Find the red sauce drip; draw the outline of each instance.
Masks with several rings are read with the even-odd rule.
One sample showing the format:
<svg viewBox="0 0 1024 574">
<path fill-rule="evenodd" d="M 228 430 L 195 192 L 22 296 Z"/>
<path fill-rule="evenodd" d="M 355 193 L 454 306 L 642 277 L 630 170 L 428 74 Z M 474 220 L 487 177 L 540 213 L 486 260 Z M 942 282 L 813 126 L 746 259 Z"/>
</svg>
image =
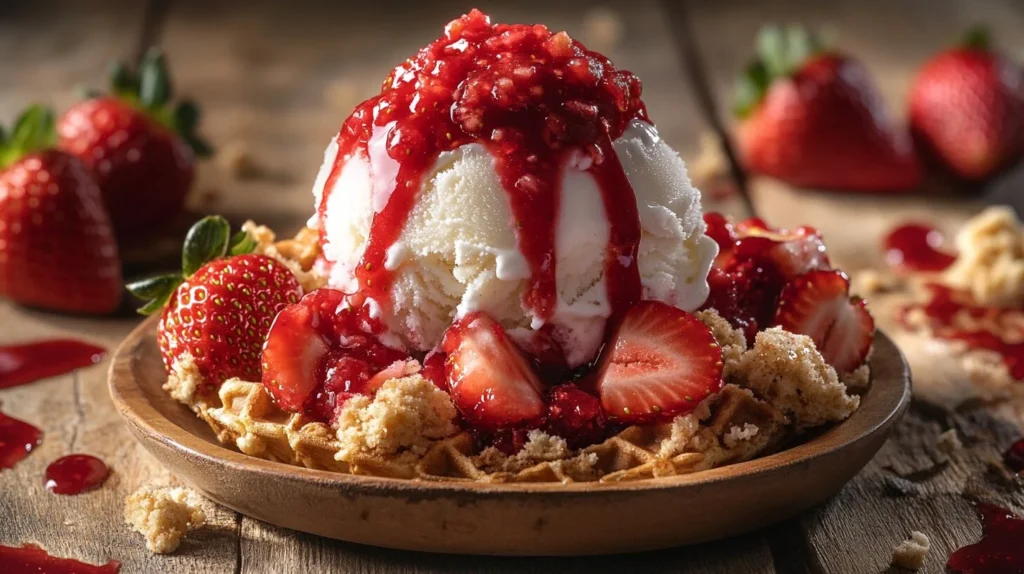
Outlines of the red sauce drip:
<svg viewBox="0 0 1024 574">
<path fill-rule="evenodd" d="M 930 295 L 925 304 L 905 306 L 902 313 L 903 323 L 909 327 L 906 318 L 909 311 L 918 310 L 923 312 L 934 335 L 941 339 L 961 341 L 971 348 L 988 350 L 999 354 L 1013 378 L 1024 381 L 1024 331 L 1019 320 L 1022 310 L 1014 308 L 1001 308 L 975 305 L 970 294 L 937 284 L 925 285 Z M 967 329 L 959 327 L 961 318 L 983 323 L 988 327 Z"/>
<path fill-rule="evenodd" d="M 909 270 L 935 272 L 944 270 L 952 264 L 956 256 L 940 249 L 946 240 L 941 232 L 926 224 L 914 223 L 909 223 L 891 230 L 884 240 L 884 245 L 886 261 L 891 265 L 897 267 L 902 267 Z"/>
<path fill-rule="evenodd" d="M 395 69 L 384 82 L 381 93 L 357 107 L 337 134 L 338 156 L 326 183 L 319 213 L 323 222 L 329 195 L 346 161 L 358 155 L 370 158 L 368 145 L 376 130 L 387 129 L 386 149 L 397 175 L 374 193 L 388 196 L 385 207 L 374 215 L 366 250 L 355 274 L 360 287 L 353 304 L 358 305 L 368 297 L 387 305 L 391 275 L 384 267 L 386 252 L 399 236 L 414 205 L 423 178 L 440 153 L 470 143 L 484 144 L 494 157 L 499 178 L 508 194 L 518 245 L 531 269 L 531 280 L 523 296 L 525 306 L 544 319 L 552 315 L 555 305 L 555 234 L 561 173 L 570 153 L 582 153 L 592 162 L 589 171 L 601 190 L 611 229 L 606 265 L 607 285 L 614 312 L 622 312 L 641 297 L 636 258 L 640 232 L 635 197 L 611 144 L 633 119 L 647 120 L 639 80 L 629 72 L 616 69 L 604 56 L 590 51 L 564 33 L 553 34 L 542 25 L 492 25 L 486 16 L 475 10 L 447 25 L 444 35 Z M 382 179 L 383 166 L 373 164 L 375 178 Z"/>
<path fill-rule="evenodd" d="M 950 557 L 947 564 L 949 571 L 959 574 L 1019 574 L 1024 572 L 1024 521 L 1008 510 L 992 504 L 981 503 L 976 506 L 982 525 L 983 538 L 978 542 L 955 551 Z"/>
<path fill-rule="evenodd" d="M 1015 472 L 1019 473 L 1024 472 L 1024 439 L 1022 439 L 1013 444 L 1004 454 L 1004 461 L 1009 468 Z"/>
<path fill-rule="evenodd" d="M 106 353 L 105 349 L 87 343 L 71 340 L 48 340 L 33 343 L 0 347 L 0 388 L 12 387 L 63 374 L 79 368 L 86 367 L 100 362 Z"/>
<path fill-rule="evenodd" d="M 118 574 L 121 564 L 117 561 L 110 561 L 104 565 L 92 565 L 71 559 L 55 557 L 49 554 L 43 549 L 34 545 L 26 545 L 19 547 L 0 546 L 0 572 L 7 574 Z"/>
<path fill-rule="evenodd" d="M 41 430 L 27 423 L 0 412 L 0 470 L 13 468 L 19 462 L 25 458 L 34 449 L 41 444 L 43 434 Z"/>
<path fill-rule="evenodd" d="M 106 479 L 110 471 L 103 461 L 90 455 L 72 454 L 58 459 L 49 465 L 45 472 L 45 487 L 54 494 L 72 495 L 98 488 Z"/>
</svg>

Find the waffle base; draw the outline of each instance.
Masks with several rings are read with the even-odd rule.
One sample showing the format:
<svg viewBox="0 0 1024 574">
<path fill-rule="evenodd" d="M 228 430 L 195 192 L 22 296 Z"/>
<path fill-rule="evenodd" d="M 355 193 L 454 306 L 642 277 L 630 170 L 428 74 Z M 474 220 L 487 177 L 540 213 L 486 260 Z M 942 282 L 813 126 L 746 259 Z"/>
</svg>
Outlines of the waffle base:
<svg viewBox="0 0 1024 574">
<path fill-rule="evenodd" d="M 232 445 L 247 455 L 317 469 L 372 476 L 439 481 L 514 482 L 618 482 L 687 474 L 753 458 L 773 449 L 789 437 L 786 417 L 771 405 L 754 397 L 750 391 L 728 384 L 709 406 L 709 416 L 690 435 L 679 437 L 670 423 L 630 427 L 598 444 L 587 447 L 568 457 L 522 461 L 515 470 L 494 469 L 476 453 L 474 440 L 466 431 L 435 442 L 422 457 L 357 455 L 344 462 L 335 459 L 342 446 L 329 426 L 277 408 L 261 384 L 236 380 L 225 381 L 216 400 L 195 400 L 192 408 L 211 426 L 221 443 Z M 724 438 L 735 427 L 742 429 L 747 425 L 757 426 L 757 433 L 747 439 L 728 441 Z"/>
</svg>

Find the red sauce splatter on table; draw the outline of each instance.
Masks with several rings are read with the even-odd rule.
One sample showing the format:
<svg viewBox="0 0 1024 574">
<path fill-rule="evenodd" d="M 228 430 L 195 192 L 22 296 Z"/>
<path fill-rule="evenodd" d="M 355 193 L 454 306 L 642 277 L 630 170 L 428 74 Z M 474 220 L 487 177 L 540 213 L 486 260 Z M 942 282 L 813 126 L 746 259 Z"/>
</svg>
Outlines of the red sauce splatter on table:
<svg viewBox="0 0 1024 574">
<path fill-rule="evenodd" d="M 106 352 L 104 348 L 74 340 L 56 339 L 16 345 L 0 346 L 0 388 L 4 388 L 27 384 L 37 380 L 55 376 L 98 363 L 102 360 Z"/>
<path fill-rule="evenodd" d="M 915 271 L 934 272 L 945 270 L 957 259 L 955 255 L 941 249 L 946 240 L 941 232 L 926 224 L 916 223 L 908 223 L 892 229 L 884 240 L 884 248 L 886 261 L 889 265 Z"/>
<path fill-rule="evenodd" d="M 0 572 L 7 574 L 118 574 L 121 564 L 117 561 L 111 561 L 103 565 L 92 565 L 71 559 L 54 557 L 38 546 L 30 545 L 19 547 L 0 546 Z"/>
<path fill-rule="evenodd" d="M 1019 473 L 1024 472 L 1024 438 L 1011 445 L 1010 447 L 1004 454 L 1004 460 L 1008 467 L 1015 472 Z"/>
<path fill-rule="evenodd" d="M 51 492 L 56 494 L 73 495 L 97 488 L 106 480 L 109 470 L 103 461 L 93 456 L 80 454 L 72 454 L 58 459 L 49 465 L 45 472 L 45 487 Z"/>
<path fill-rule="evenodd" d="M 999 355 L 1013 378 L 1024 381 L 1024 332 L 1019 323 L 1022 309 L 989 307 L 974 304 L 970 294 L 937 284 L 927 284 L 928 298 L 925 303 L 906 306 L 901 312 L 901 321 L 909 328 L 915 327 L 907 321 L 908 313 L 917 310 L 923 312 L 929 327 L 936 338 L 962 342 L 971 348 L 989 350 Z M 958 326 L 961 318 L 985 324 L 988 328 L 962 328 Z"/>
<path fill-rule="evenodd" d="M 441 153 L 471 143 L 483 144 L 494 158 L 496 170 L 509 199 L 518 246 L 530 267 L 531 277 L 522 297 L 525 307 L 544 320 L 552 315 L 557 301 L 555 282 L 555 236 L 562 172 L 570 158 L 593 177 L 601 193 L 611 232 L 605 258 L 605 276 L 614 318 L 640 299 L 641 289 L 637 262 L 640 228 L 635 196 L 612 145 L 634 119 L 647 121 L 639 80 L 630 72 L 617 69 L 605 58 L 562 33 L 552 34 L 544 25 L 492 25 L 486 15 L 475 10 L 447 25 L 445 34 L 395 69 L 385 81 L 380 94 L 361 104 L 344 123 L 336 139 L 339 151 L 325 185 L 318 213 L 325 222 L 328 199 L 345 164 L 354 157 L 370 158 L 375 180 L 374 197 L 386 199 L 383 208 L 374 214 L 365 251 L 355 273 L 359 290 L 352 298 L 354 307 L 371 297 L 384 307 L 389 304 L 390 273 L 384 266 L 387 250 L 398 238 L 415 203 L 423 178 Z"/>
<path fill-rule="evenodd" d="M 35 448 L 42 442 L 43 434 L 41 430 L 27 423 L 0 412 L 0 470 L 13 468 L 19 462 L 25 458 Z"/>
<path fill-rule="evenodd" d="M 1024 573 L 1024 520 L 1016 516 L 1008 510 L 992 504 L 980 503 L 976 506 L 982 525 L 982 539 L 978 542 L 955 551 L 948 560 L 947 567 L 950 571 L 959 574 L 1017 574 Z"/>
</svg>

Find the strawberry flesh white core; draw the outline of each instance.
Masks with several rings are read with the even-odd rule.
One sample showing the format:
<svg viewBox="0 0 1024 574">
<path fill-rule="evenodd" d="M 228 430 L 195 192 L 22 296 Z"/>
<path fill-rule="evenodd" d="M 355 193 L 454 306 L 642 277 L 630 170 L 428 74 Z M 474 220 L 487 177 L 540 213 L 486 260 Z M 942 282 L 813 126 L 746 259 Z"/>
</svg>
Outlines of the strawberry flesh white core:
<svg viewBox="0 0 1024 574">
<path fill-rule="evenodd" d="M 660 302 L 643 301 L 628 312 L 607 346 L 599 364 L 596 388 L 605 412 L 615 420 L 632 423 L 669 418 L 692 411 L 704 399 L 722 387 L 722 352 L 709 329 L 693 315 Z"/>
</svg>

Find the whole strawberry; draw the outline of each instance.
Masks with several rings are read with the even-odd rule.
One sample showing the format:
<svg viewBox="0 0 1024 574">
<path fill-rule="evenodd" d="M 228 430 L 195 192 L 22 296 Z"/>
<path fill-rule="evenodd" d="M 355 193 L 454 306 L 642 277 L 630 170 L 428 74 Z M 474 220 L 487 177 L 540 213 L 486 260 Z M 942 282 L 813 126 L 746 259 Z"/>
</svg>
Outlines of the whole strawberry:
<svg viewBox="0 0 1024 574">
<path fill-rule="evenodd" d="M 278 312 L 289 304 L 296 303 L 303 293 L 294 274 L 274 259 L 251 253 L 256 243 L 244 232 L 229 238 L 229 224 L 220 216 L 210 216 L 196 223 L 186 237 L 182 261 L 182 272 L 154 277 L 128 285 L 129 292 L 149 302 L 138 311 L 148 315 L 164 307 L 158 330 L 158 342 L 165 365 L 171 370 L 176 361 L 186 353 L 191 355 L 204 379 L 212 385 L 218 385 L 228 378 L 237 377 L 252 381 L 261 380 L 260 360 L 263 343 Z"/>
<path fill-rule="evenodd" d="M 93 172 L 102 192 L 117 234 L 121 238 L 137 238 L 159 231 L 181 212 L 194 177 L 194 159 L 210 155 L 210 147 L 194 133 L 198 122 L 198 110 L 194 103 L 182 100 L 173 110 L 169 107 L 172 89 L 164 57 L 159 51 L 151 50 L 145 55 L 136 75 L 120 64 L 114 66 L 112 74 L 112 94 L 92 97 L 70 108 L 58 121 L 59 146 L 82 160 Z"/>
<path fill-rule="evenodd" d="M 911 88 L 909 103 L 909 113 L 912 131 L 919 142 L 957 176 L 967 181 L 982 181 L 1019 160 L 1024 154 L 1024 70 L 1018 65 L 991 49 L 988 34 L 982 29 L 976 29 L 969 33 L 962 44 L 938 54 L 922 66 Z"/>
<path fill-rule="evenodd" d="M 735 111 L 740 120 L 739 137 L 743 158 L 749 169 L 803 187 L 871 192 L 883 192 L 912 189 L 920 184 L 922 175 L 909 135 L 889 120 L 879 95 L 861 64 L 851 57 L 825 49 L 815 37 L 802 28 L 781 29 L 769 27 L 759 33 L 757 57 L 741 77 L 738 84 Z"/>
<path fill-rule="evenodd" d="M 109 313 L 117 307 L 121 298 L 121 266 L 109 219 L 102 202 L 98 188 L 88 172 L 75 157 L 52 148 L 55 138 L 52 111 L 33 106 L 20 117 L 8 135 L 0 128 L 0 295 L 18 303 L 47 309 L 83 313 Z"/>
</svg>

